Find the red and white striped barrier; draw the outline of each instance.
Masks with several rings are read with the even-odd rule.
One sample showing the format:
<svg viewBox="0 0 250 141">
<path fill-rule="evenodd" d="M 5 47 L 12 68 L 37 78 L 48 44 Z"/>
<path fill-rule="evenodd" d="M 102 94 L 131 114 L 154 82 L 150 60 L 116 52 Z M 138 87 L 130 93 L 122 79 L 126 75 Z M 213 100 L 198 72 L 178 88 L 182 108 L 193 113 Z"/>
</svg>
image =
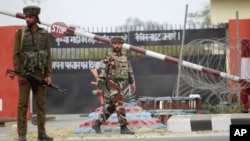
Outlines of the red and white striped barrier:
<svg viewBox="0 0 250 141">
<path fill-rule="evenodd" d="M 204 72 L 205 73 L 211 74 L 215 76 L 226 78 L 234 81 L 241 82 L 242 80 L 239 76 L 235 76 L 230 74 L 206 67 L 189 62 L 185 61 L 181 61 L 181 65 L 185 67 L 186 67 L 200 71 Z M 179 59 L 169 56 L 165 55 L 155 52 L 148 50 L 143 49 L 126 43 L 124 43 L 122 47 L 128 50 L 136 52 L 150 57 L 177 64 L 180 63 Z M 95 40 L 100 41 L 107 44 L 110 44 L 110 39 L 105 38 L 101 36 L 90 33 L 82 29 L 75 29 L 70 27 L 64 26 L 65 24 L 61 22 L 57 22 L 60 23 L 56 26 L 58 27 L 61 25 L 62 27 L 60 28 L 67 28 L 66 32 L 76 34 L 74 35 L 79 35 L 94 39 Z M 25 17 L 25 15 L 21 13 L 17 13 L 15 14 L 7 12 L 1 11 L 0 10 L 0 14 L 4 14 L 10 16 L 22 19 L 26 18 Z M 52 27 L 52 24 L 49 24 L 41 21 L 41 24 L 44 25 L 51 27 Z M 54 26 L 56 24 L 55 22 Z"/>
</svg>

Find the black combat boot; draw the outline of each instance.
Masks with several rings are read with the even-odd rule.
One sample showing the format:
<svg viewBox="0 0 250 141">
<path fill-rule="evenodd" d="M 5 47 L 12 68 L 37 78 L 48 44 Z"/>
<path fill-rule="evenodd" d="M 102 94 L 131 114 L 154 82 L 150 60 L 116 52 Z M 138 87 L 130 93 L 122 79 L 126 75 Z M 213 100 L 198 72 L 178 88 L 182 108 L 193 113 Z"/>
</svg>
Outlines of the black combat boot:
<svg viewBox="0 0 250 141">
<path fill-rule="evenodd" d="M 97 119 L 94 125 L 92 125 L 92 127 L 95 131 L 97 133 L 101 133 L 101 132 L 100 128 L 101 124 L 100 120 Z"/>
<path fill-rule="evenodd" d="M 48 136 L 45 134 L 44 135 L 40 135 L 38 136 L 38 140 L 36 141 L 53 141 L 53 138 Z"/>
<path fill-rule="evenodd" d="M 129 130 L 126 125 L 122 125 L 121 128 L 120 133 L 123 134 L 136 134 L 134 132 Z"/>
</svg>

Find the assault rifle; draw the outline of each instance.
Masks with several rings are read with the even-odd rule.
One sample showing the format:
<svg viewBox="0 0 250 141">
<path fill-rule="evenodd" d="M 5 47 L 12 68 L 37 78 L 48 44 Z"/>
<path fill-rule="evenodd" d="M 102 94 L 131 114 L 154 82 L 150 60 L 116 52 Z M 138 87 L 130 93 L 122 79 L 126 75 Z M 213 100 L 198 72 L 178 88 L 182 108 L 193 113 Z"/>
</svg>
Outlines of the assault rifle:
<svg viewBox="0 0 250 141">
<path fill-rule="evenodd" d="M 13 79 L 14 79 L 15 75 L 17 75 L 25 78 L 30 82 L 32 87 L 32 91 L 35 92 L 37 91 L 37 86 L 40 85 L 44 85 L 56 90 L 59 92 L 66 94 L 67 93 L 67 89 L 61 90 L 63 89 L 58 88 L 60 87 L 52 83 L 48 84 L 45 80 L 39 77 L 28 72 L 23 71 L 17 72 L 13 70 L 7 69 L 6 72 L 6 77 L 9 73 L 10 74 L 10 78 Z"/>
</svg>

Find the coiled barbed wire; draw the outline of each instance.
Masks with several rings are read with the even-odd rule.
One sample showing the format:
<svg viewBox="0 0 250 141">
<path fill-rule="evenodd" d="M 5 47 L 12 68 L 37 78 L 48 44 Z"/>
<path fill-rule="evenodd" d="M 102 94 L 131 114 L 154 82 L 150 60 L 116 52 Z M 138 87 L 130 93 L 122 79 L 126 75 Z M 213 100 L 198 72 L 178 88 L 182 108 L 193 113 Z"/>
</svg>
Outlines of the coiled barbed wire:
<svg viewBox="0 0 250 141">
<path fill-rule="evenodd" d="M 236 42 L 235 38 L 229 40 L 224 38 L 222 39 L 200 39 L 194 40 L 190 42 L 183 47 L 182 56 L 183 60 L 206 67 L 210 68 L 233 75 L 237 76 L 241 76 L 241 47 L 234 45 Z M 198 94 L 203 98 L 203 103 L 210 104 L 217 104 L 224 101 L 231 103 L 234 98 L 238 102 L 240 98 L 239 97 L 242 88 L 240 83 L 229 79 L 216 76 L 189 68 L 181 66 L 179 89 L 179 96 L 187 96 L 191 94 Z M 240 46 L 250 47 L 250 40 L 243 40 L 245 41 L 240 41 L 241 45 Z M 176 87 L 175 85 L 173 96 L 176 96 Z M 250 65 L 248 66 L 250 71 Z"/>
</svg>

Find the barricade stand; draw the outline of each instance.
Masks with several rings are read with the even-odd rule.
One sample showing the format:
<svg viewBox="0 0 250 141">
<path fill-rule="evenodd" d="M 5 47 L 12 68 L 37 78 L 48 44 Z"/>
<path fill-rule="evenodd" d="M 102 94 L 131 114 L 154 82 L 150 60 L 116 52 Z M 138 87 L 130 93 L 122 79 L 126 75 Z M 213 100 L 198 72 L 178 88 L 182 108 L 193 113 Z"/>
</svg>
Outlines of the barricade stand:
<svg viewBox="0 0 250 141">
<path fill-rule="evenodd" d="M 196 109 L 195 109 L 197 114 L 200 113 L 200 112 L 202 108 L 202 104 L 201 97 L 197 98 L 196 99 L 196 105 L 197 105 Z"/>
<path fill-rule="evenodd" d="M 166 124 L 168 120 L 172 115 L 170 115 L 162 113 L 157 113 L 159 114 L 156 114 L 152 117 L 155 117 L 159 119 L 161 123 Z"/>
<path fill-rule="evenodd" d="M 174 109 L 174 103 L 172 99 L 172 97 L 170 97 L 169 105 L 169 109 Z"/>
<path fill-rule="evenodd" d="M 183 101 L 184 99 L 183 97 L 174 97 L 172 99 L 174 104 L 174 109 L 183 109 L 181 104 L 181 101 Z M 184 106 L 185 107 L 185 106 Z M 185 108 L 184 109 L 185 109 Z"/>
<path fill-rule="evenodd" d="M 142 98 L 139 98 L 138 101 L 138 105 L 144 109 L 147 110 L 154 109 L 154 99 L 156 98 L 150 97 L 146 97 Z"/>
<path fill-rule="evenodd" d="M 158 97 L 154 99 L 154 109 L 172 109 L 173 107 L 172 102 L 172 98 L 170 97 Z"/>
<path fill-rule="evenodd" d="M 201 109 L 201 99 L 200 95 L 196 94 L 193 94 L 188 97 L 154 97 L 156 98 L 151 97 L 143 98 L 139 98 L 138 103 L 139 107 L 140 106 L 147 111 L 150 112 L 152 117 L 158 118 L 164 125 L 172 115 L 192 114 L 200 113 L 199 112 Z"/>
<path fill-rule="evenodd" d="M 183 109 L 188 109 L 188 105 L 189 99 L 185 97 L 184 96 L 180 103 L 180 108 Z"/>
<path fill-rule="evenodd" d="M 201 98 L 199 94 L 190 94 L 189 97 L 190 98 L 189 103 L 189 108 L 195 110 L 196 110 L 196 114 L 197 112 L 198 114 L 201 109 Z"/>
<path fill-rule="evenodd" d="M 169 117 L 170 116 L 165 113 L 165 109 L 169 109 L 173 107 L 170 106 L 170 103 L 173 103 L 169 101 L 172 101 L 171 97 L 156 97 L 154 100 L 154 109 L 152 110 L 150 110 L 152 114 L 152 117 L 158 118 L 163 124 L 165 124 Z"/>
</svg>

